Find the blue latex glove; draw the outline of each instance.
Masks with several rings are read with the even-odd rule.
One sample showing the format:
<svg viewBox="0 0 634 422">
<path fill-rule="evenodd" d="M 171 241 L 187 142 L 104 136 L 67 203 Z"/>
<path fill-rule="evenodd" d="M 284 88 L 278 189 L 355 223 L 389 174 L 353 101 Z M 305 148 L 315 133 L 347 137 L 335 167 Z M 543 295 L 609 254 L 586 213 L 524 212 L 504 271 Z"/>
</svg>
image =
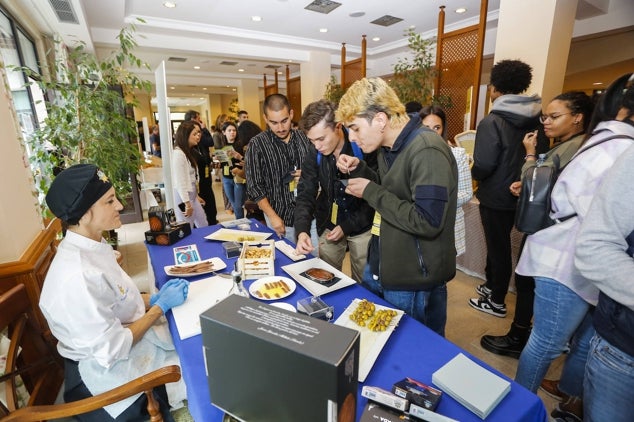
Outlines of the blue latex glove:
<svg viewBox="0 0 634 422">
<path fill-rule="evenodd" d="M 176 279 L 172 279 L 165 283 L 162 287 L 160 291 L 152 295 L 151 295 L 149 303 L 150 307 L 154 305 L 160 296 L 161 291 L 170 285 L 176 284 L 187 283 L 187 290 L 188 288 L 188 283 L 187 281 L 183 279 L 178 278 Z"/>
<path fill-rule="evenodd" d="M 170 309 L 183 303 L 184 303 L 187 297 L 189 283 L 185 280 L 177 278 L 178 282 L 170 283 L 166 283 L 161 289 L 158 294 L 158 298 L 154 304 L 159 306 L 165 314 Z"/>
</svg>

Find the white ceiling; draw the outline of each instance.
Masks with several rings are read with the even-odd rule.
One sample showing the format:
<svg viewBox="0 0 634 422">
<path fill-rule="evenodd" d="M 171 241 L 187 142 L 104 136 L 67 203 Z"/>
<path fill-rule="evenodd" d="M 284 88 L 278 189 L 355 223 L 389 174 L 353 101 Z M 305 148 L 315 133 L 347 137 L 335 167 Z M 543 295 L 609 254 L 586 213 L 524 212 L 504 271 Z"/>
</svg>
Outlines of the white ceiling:
<svg viewBox="0 0 634 422">
<path fill-rule="evenodd" d="M 26 0 L 32 2 L 55 32 L 59 32 L 68 43 L 80 38 L 100 56 L 106 55 L 115 44 L 117 32 L 126 24 L 136 23 L 138 47 L 134 53 L 153 68 L 170 57 L 186 58 L 184 63 L 166 62 L 168 84 L 176 87 L 176 92 L 189 95 L 202 93 L 202 86 L 209 88 L 204 92 L 227 93 L 245 78 L 253 78 L 261 81 L 266 72 L 268 82 L 274 81 L 274 70 L 265 66 L 278 66 L 280 83 L 285 80 L 287 64 L 292 77 L 299 75 L 299 63 L 308 62 L 310 51 L 325 51 L 331 54 L 331 64 L 336 68 L 341 60 L 341 46 L 345 41 L 348 60 L 360 56 L 362 35 L 367 35 L 368 62 L 406 50 L 407 41 L 404 32 L 411 27 L 422 33 L 436 34 L 439 6 L 446 5 L 446 29 L 478 23 L 480 0 L 339 0 L 340 6 L 327 14 L 306 10 L 311 0 L 175 0 L 176 8 L 169 9 L 163 6 L 164 0 L 69 0 L 77 14 L 80 25 L 61 24 L 53 13 L 48 0 Z M 390 15 L 404 20 L 387 27 L 369 23 L 385 15 Z M 501 0 L 489 0 L 489 9 L 493 18 L 489 25 L 496 25 L 495 15 Z M 454 11 L 461 6 L 468 10 L 460 15 Z M 261 23 L 250 20 L 253 15 L 262 17 Z M 362 17 L 349 17 L 356 12 L 364 12 Z M 224 61 L 238 62 L 234 65 L 220 65 Z M 327 28 L 327 33 L 320 32 L 320 28 Z M 137 18 L 143 19 L 145 23 L 138 22 Z"/>
<path fill-rule="evenodd" d="M 138 47 L 134 53 L 154 69 L 165 59 L 168 86 L 174 86 L 175 90 L 168 90 L 170 96 L 196 97 L 204 93 L 229 93 L 245 79 L 256 79 L 261 83 L 265 72 L 269 82 L 274 81 L 274 72 L 278 70 L 280 82 L 284 82 L 287 64 L 292 77 L 298 76 L 300 63 L 309 61 L 311 51 L 326 51 L 331 55 L 331 68 L 336 69 L 341 61 L 341 43 L 345 41 L 348 60 L 360 56 L 362 35 L 367 35 L 368 61 L 368 74 L 386 74 L 392 69 L 380 72 L 381 62 L 396 63 L 393 58 L 407 50 L 406 29 L 412 28 L 426 36 L 436 35 L 439 7 L 446 5 L 445 29 L 448 31 L 477 23 L 481 0 L 338 0 L 341 5 L 328 14 L 305 10 L 312 0 L 173 0 L 177 7 L 170 9 L 163 6 L 164 0 L 67 0 L 75 11 L 80 24 L 64 24 L 59 22 L 51 7 L 51 0 L 22 0 L 26 10 L 34 11 L 33 15 L 45 32 L 59 33 L 68 44 L 81 39 L 100 56 L 106 55 L 116 43 L 116 36 L 121 28 L 130 23 L 136 23 Z M 618 13 L 632 0 L 579 0 L 578 23 L 575 27 L 575 36 L 610 29 L 615 19 L 606 17 L 607 8 L 617 9 L 617 20 L 628 20 Z M 496 27 L 500 0 L 488 0 L 487 30 Z M 370 22 L 385 15 L 404 19 L 388 28 Z M 596 30 L 589 22 L 588 16 L 601 15 L 598 20 L 604 27 Z M 171 56 L 187 59 L 182 64 L 168 61 Z M 454 11 L 462 6 L 468 10 L 460 15 Z M 259 23 L 251 20 L 254 14 L 263 18 Z M 355 12 L 364 12 L 362 17 L 350 17 Z M 236 62 L 236 65 L 220 65 L 224 61 Z M 319 32 L 320 28 L 327 28 L 328 32 Z M 265 66 L 280 66 L 277 70 Z M 153 75 L 148 73 L 147 78 L 153 80 Z M 584 33 L 580 34 L 577 25 Z"/>
</svg>

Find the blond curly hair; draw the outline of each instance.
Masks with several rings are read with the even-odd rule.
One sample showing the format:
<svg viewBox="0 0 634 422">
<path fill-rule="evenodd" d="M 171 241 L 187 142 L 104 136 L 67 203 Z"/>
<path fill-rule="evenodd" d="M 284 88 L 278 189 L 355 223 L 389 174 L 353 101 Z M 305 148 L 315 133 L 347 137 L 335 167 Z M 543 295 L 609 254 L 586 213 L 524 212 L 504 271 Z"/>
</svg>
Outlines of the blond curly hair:
<svg viewBox="0 0 634 422">
<path fill-rule="evenodd" d="M 382 78 L 364 78 L 353 83 L 341 99 L 336 114 L 336 121 L 347 123 L 358 117 L 365 118 L 370 122 L 378 112 L 383 112 L 388 116 L 390 127 L 398 127 L 407 123 L 409 119 L 404 106 L 392 88 Z"/>
</svg>

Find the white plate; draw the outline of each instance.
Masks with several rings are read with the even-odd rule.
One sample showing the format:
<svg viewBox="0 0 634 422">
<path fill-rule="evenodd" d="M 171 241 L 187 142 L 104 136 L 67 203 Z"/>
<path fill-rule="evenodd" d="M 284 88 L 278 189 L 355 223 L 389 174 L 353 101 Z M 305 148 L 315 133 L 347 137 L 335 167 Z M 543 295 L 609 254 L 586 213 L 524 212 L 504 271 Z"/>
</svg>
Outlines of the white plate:
<svg viewBox="0 0 634 422">
<path fill-rule="evenodd" d="M 270 305 L 278 308 L 293 312 L 297 312 L 296 308 L 291 304 L 284 302 L 274 302 L 276 303 L 271 303 Z"/>
<path fill-rule="evenodd" d="M 375 332 L 366 327 L 361 327 L 350 319 L 350 315 L 357 307 L 361 299 L 356 298 L 352 302 L 337 319 L 334 323 L 338 325 L 356 330 L 360 333 L 359 368 L 358 382 L 364 382 L 373 365 L 404 313 L 402 310 L 386 307 L 375 303 L 375 311 L 386 309 L 394 309 L 397 313 L 393 318 L 385 331 L 381 331 Z"/>
<path fill-rule="evenodd" d="M 286 297 L 290 295 L 294 292 L 296 288 L 296 284 L 293 280 L 286 277 L 276 276 L 267 276 L 254 281 L 249 288 L 249 293 L 253 298 L 268 301 L 274 300 L 278 300 Z M 281 281 L 285 282 L 289 289 L 287 292 L 281 292 L 279 288 L 275 291 L 274 289 L 273 293 L 278 293 L 278 295 L 270 295 L 269 298 L 262 295 L 264 292 L 265 284 L 277 282 L 277 281 Z M 261 296 L 255 293 L 260 289 Z"/>
<path fill-rule="evenodd" d="M 191 266 L 207 261 L 212 263 L 212 269 L 210 270 L 199 272 L 182 274 L 178 273 L 174 273 L 170 270 L 177 266 L 175 265 L 164 266 L 165 273 L 170 276 L 179 277 L 191 277 L 210 273 L 224 269 L 226 266 L 225 262 L 221 258 L 216 257 L 196 262 L 184 264 L 179 264 L 178 267 L 184 267 Z"/>
<path fill-rule="evenodd" d="M 314 296 L 320 296 L 352 285 L 356 283 L 355 281 L 340 271 L 339 271 L 324 261 L 318 258 L 315 258 L 303 261 L 283 266 L 282 269 L 305 288 Z M 335 274 L 340 280 L 331 286 L 330 287 L 323 285 L 308 278 L 300 275 L 301 274 L 311 268 L 320 268 Z"/>
<path fill-rule="evenodd" d="M 254 231 L 240 230 L 229 229 L 225 228 L 222 228 L 204 237 L 209 240 L 228 241 L 242 242 L 247 241 L 261 241 L 266 239 L 271 236 L 271 233 L 258 232 Z"/>
</svg>

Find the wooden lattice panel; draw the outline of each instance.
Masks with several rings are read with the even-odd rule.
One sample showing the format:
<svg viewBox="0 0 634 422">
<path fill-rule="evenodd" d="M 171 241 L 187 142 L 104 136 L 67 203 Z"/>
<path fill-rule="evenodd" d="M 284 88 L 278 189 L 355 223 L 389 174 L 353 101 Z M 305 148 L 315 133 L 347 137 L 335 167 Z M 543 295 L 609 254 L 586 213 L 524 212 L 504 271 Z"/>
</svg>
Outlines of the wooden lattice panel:
<svg viewBox="0 0 634 422">
<path fill-rule="evenodd" d="M 270 95 L 278 93 L 278 89 L 277 85 L 274 84 L 272 85 L 265 86 L 265 97 Z"/>
<path fill-rule="evenodd" d="M 443 97 L 448 96 L 451 100 L 452 106 L 446 109 L 447 125 L 447 138 L 452 139 L 457 134 L 464 130 L 464 115 L 466 111 L 468 89 L 473 85 L 476 63 L 478 34 L 477 27 L 473 29 L 444 34 L 442 40 L 442 48 L 440 84 L 439 93 Z"/>
<path fill-rule="evenodd" d="M 303 111 L 301 107 L 301 80 L 298 76 L 297 78 L 289 79 L 287 83 L 287 97 L 288 99 L 294 114 L 293 120 L 297 121 L 297 122 L 301 119 L 301 115 Z"/>
<path fill-rule="evenodd" d="M 342 86 L 347 89 L 353 83 L 358 80 L 362 79 L 363 76 L 362 63 L 361 59 L 355 59 L 345 63 L 345 81 L 343 81 Z"/>
</svg>

